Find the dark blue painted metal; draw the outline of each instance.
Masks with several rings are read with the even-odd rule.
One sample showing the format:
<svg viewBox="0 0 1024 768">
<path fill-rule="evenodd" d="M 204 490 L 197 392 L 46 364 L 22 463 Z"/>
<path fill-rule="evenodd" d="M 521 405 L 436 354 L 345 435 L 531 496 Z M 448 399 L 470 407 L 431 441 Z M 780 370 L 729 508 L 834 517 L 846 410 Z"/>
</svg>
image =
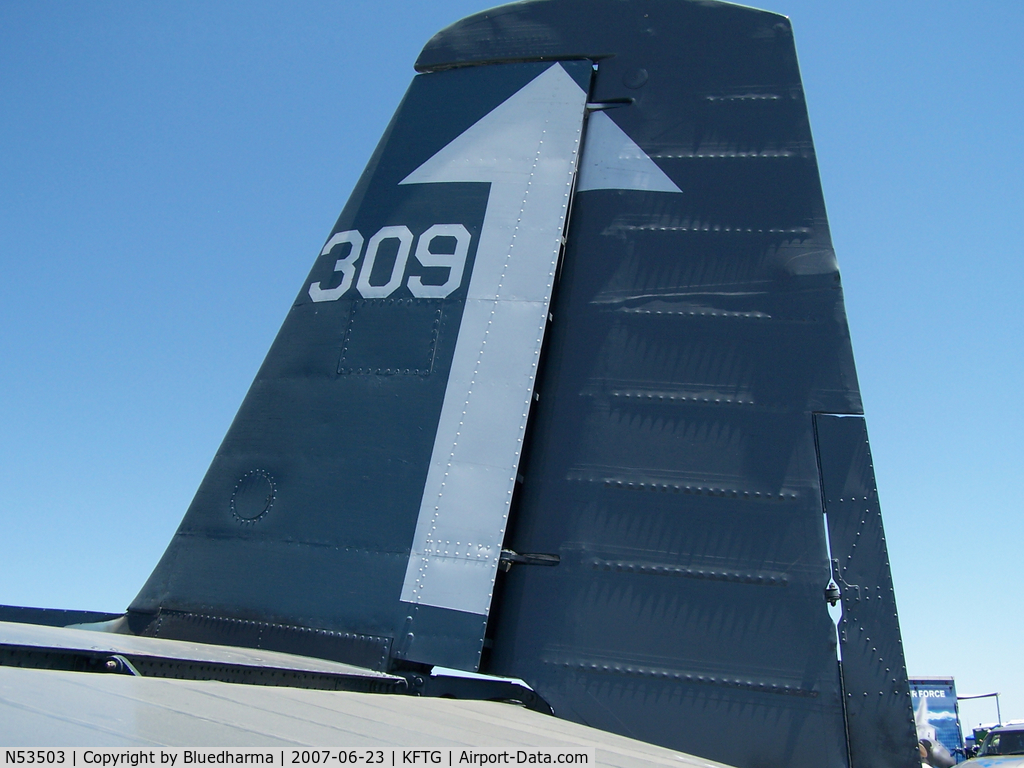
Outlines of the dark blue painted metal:
<svg viewBox="0 0 1024 768">
<path fill-rule="evenodd" d="M 841 589 L 843 614 L 839 627 L 852 763 L 853 768 L 918 768 L 919 759 L 912 753 L 907 755 L 905 745 L 917 739 L 887 551 L 864 418 L 818 414 L 815 419 L 823 494 L 835 578 Z"/>
<path fill-rule="evenodd" d="M 492 614 L 493 651 L 485 668 L 526 679 L 565 717 L 740 766 L 846 766 L 846 729 L 835 637 L 823 593 L 830 577 L 815 446 L 814 412 L 860 413 L 861 407 L 839 278 L 830 238 L 789 22 L 784 17 L 720 3 L 547 1 L 497 8 L 461 22 L 432 39 L 416 64 L 422 71 L 513 58 L 591 57 L 600 60 L 590 101 L 631 103 L 604 112 L 682 189 L 682 194 L 598 189 L 576 194 L 536 406 L 506 547 L 515 551 L 560 554 L 558 568 L 511 568 Z M 905 760 L 914 743 L 887 743 L 889 761 Z"/>
<path fill-rule="evenodd" d="M 0 621 L 62 627 L 78 624 L 88 624 L 109 621 L 119 618 L 124 614 L 118 614 L 81 610 L 49 609 L 0 605 Z"/>
<path fill-rule="evenodd" d="M 472 669 L 478 662 L 485 626 L 484 616 L 406 604 L 399 600 L 445 388 L 488 195 L 488 184 L 402 185 L 398 182 L 551 65 L 510 64 L 498 67 L 460 69 L 416 77 L 331 234 L 357 229 L 366 241 L 384 226 L 407 226 L 416 237 L 434 224 L 463 224 L 473 238 L 461 287 L 445 299 L 415 299 L 405 284 L 387 298 L 363 299 L 353 287 L 335 301 L 313 302 L 307 289 L 312 282 L 329 291 L 343 278 L 334 265 L 350 251 L 345 243 L 317 259 L 171 544 L 129 611 L 133 628 L 144 634 L 273 648 L 386 668 L 392 657 Z M 376 263 L 372 284 L 386 283 L 397 247 Z M 422 274 L 424 282 L 446 278 L 416 265 L 411 257 L 407 274 Z M 586 87 L 592 70 L 589 62 L 569 67 Z"/>
<path fill-rule="evenodd" d="M 864 498 L 874 487 L 843 421 L 815 413 L 860 414 L 862 405 L 789 21 L 775 14 L 704 0 L 532 0 L 477 14 L 441 32 L 423 49 L 417 77 L 334 229 L 371 235 L 385 225 L 408 225 L 417 235 L 434 223 L 462 223 L 477 238 L 487 200 L 487 184 L 447 184 L 444 193 L 398 182 L 557 59 L 585 86 L 598 62 L 588 97 L 639 148 L 681 192 L 593 188 L 576 193 L 524 453 L 505 546 L 516 552 L 560 557 L 555 568 L 513 563 L 495 589 L 484 669 L 525 679 L 563 717 L 744 767 L 831 768 L 911 765 L 915 739 L 905 728 L 909 703 L 877 507 L 853 514 L 831 498 L 849 475 Z M 446 300 L 424 301 L 401 292 L 384 299 L 309 300 L 310 282 L 330 291 L 340 251 L 319 258 L 168 551 L 131 608 L 131 624 L 142 632 L 276 647 L 383 667 L 416 664 L 474 667 L 485 631 L 484 617 L 398 601 L 468 280 Z M 831 576 L 823 510 L 844 589 L 843 677 L 824 592 Z M 876 538 L 852 556 L 851 520 Z M 854 600 L 853 584 L 874 589 L 870 607 Z M 851 638 L 851 622 L 860 622 L 872 643 Z"/>
</svg>

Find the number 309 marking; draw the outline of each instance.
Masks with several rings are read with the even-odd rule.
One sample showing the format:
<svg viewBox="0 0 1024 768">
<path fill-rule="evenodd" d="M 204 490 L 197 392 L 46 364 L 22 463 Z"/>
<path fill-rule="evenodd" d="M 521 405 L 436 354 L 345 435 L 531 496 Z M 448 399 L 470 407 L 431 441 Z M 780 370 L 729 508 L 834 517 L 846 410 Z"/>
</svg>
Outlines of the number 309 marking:
<svg viewBox="0 0 1024 768">
<path fill-rule="evenodd" d="M 355 283 L 356 289 L 363 298 L 385 298 L 395 292 L 401 285 L 415 238 L 407 226 L 385 226 L 372 236 L 366 246 L 365 257 L 357 271 L 356 263 L 363 252 L 364 239 L 359 231 L 351 230 L 337 233 L 328 240 L 320 254 L 325 257 L 336 247 L 349 243 L 350 249 L 346 256 L 336 261 L 334 272 L 341 273 L 341 282 L 335 288 L 324 288 L 322 282 L 310 284 L 308 292 L 314 302 L 336 301 Z M 424 285 L 420 276 L 411 275 L 405 283 L 415 298 L 444 299 L 461 285 L 471 238 L 466 228 L 460 224 L 437 224 L 426 230 L 419 238 L 414 257 L 423 267 L 442 267 L 450 270 L 444 283 L 437 285 Z M 382 243 L 388 240 L 398 240 L 398 250 L 389 280 L 380 286 L 371 284 L 370 277 Z M 456 245 L 453 253 L 436 253 L 430 248 L 436 238 L 454 238 Z"/>
</svg>

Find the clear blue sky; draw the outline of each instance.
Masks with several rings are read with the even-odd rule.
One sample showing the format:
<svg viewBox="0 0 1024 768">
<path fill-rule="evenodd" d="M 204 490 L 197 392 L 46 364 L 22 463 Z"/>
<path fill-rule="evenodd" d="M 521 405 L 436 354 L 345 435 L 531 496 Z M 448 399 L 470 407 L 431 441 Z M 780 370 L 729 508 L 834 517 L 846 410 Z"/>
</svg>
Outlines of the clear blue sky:
<svg viewBox="0 0 1024 768">
<path fill-rule="evenodd" d="M 271 3 L 0 1 L 0 603 L 120 611 L 133 598 L 170 539 L 300 285 L 409 81 L 418 49 L 439 28 L 488 4 L 473 0 Z M 1024 5 L 1010 0 L 983 3 L 778 0 L 769 7 L 793 20 L 833 236 L 840 263 L 884 514 L 910 674 L 954 676 L 962 693 L 1001 690 L 1004 717 L 1024 718 L 1024 610 L 1020 574 L 1024 541 L 1022 366 L 1024 259 Z M 994 705 L 984 702 L 963 707 L 967 724 L 995 719 Z"/>
</svg>

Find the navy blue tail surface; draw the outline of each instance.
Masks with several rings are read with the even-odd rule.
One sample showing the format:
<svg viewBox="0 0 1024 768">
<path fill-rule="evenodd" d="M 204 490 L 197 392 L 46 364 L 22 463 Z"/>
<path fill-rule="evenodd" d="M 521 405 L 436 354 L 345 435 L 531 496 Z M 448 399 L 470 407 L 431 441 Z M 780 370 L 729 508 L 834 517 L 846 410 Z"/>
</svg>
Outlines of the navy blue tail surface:
<svg viewBox="0 0 1024 768">
<path fill-rule="evenodd" d="M 503 527 L 481 530 L 490 518 L 503 519 L 514 483 L 522 430 L 531 395 L 535 360 L 546 319 L 553 267 L 560 250 L 592 65 L 588 61 L 459 69 L 417 76 L 306 281 L 168 550 L 129 610 L 145 633 L 193 638 L 286 636 L 288 649 L 327 655 L 368 663 L 364 645 L 381 668 L 393 658 L 472 669 L 479 663 L 491 586 L 497 570 Z M 508 424 L 460 424 L 476 412 L 513 415 Z M 496 455 L 487 457 L 466 444 L 475 437 Z M 469 488 L 481 498 L 465 500 L 451 489 Z M 467 535 L 436 535 L 468 525 Z M 530 238 L 543 236 L 542 248 L 530 249 Z M 413 549 L 419 554 L 418 568 L 410 566 Z M 556 205 L 540 206 L 546 192 Z M 512 154 L 518 139 L 523 158 Z"/>
<path fill-rule="evenodd" d="M 437 34 L 422 51 L 413 83 L 318 258 L 168 550 L 130 609 L 131 626 L 139 633 L 289 650 L 387 670 L 446 666 L 523 678 L 562 717 L 746 768 L 911 768 L 916 762 L 906 681 L 884 542 L 832 566 L 858 525 L 882 536 L 876 504 L 852 519 L 833 497 L 856 474 L 860 496 L 873 498 L 873 479 L 845 431 L 863 411 L 790 24 L 782 16 L 724 3 L 689 0 L 531 0 L 474 15 Z M 839 646 L 824 594 L 832 575 L 841 580 L 845 617 Z M 852 585 L 884 596 L 893 621 L 858 604 Z M 848 699 L 881 686 L 869 709 Z M 864 654 L 881 646 L 881 667 Z"/>
</svg>

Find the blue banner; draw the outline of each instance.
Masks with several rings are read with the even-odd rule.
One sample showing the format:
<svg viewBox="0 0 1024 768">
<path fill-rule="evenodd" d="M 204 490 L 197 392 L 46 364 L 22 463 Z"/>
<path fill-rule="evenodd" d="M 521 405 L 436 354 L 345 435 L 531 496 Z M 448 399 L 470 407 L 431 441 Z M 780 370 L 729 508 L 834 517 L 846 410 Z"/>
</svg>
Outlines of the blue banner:
<svg viewBox="0 0 1024 768">
<path fill-rule="evenodd" d="M 909 682 L 913 705 L 922 764 L 936 768 L 948 768 L 956 763 L 955 751 L 962 749 L 963 743 L 958 711 L 954 678 L 911 678 Z"/>
</svg>

